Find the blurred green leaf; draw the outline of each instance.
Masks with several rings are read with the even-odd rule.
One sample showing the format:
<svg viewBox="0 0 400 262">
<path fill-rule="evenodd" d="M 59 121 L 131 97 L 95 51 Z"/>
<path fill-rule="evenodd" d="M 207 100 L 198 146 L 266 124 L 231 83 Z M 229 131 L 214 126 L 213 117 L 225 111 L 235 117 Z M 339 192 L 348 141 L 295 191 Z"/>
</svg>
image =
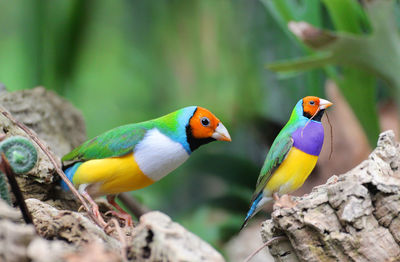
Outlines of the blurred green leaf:
<svg viewBox="0 0 400 262">
<path fill-rule="evenodd" d="M 365 71 L 370 71 L 376 76 L 383 77 L 392 87 L 399 88 L 399 75 L 393 72 L 393 68 L 399 68 L 400 57 L 392 54 L 400 54 L 398 33 L 397 28 L 393 27 L 393 17 L 392 13 L 393 1 L 375 1 L 366 4 L 366 13 L 356 1 L 335 0 L 331 1 L 323 1 L 337 31 L 333 32 L 319 29 L 310 24 L 303 22 L 290 22 L 289 27 L 297 36 L 299 40 L 313 50 L 311 55 L 295 59 L 271 63 L 267 65 L 269 69 L 280 72 L 295 72 L 319 68 L 325 68 L 325 72 L 328 76 L 336 81 L 361 123 L 367 135 L 371 145 L 375 144 L 376 138 L 379 133 L 379 125 L 376 104 L 376 78 Z M 343 65 L 343 71 L 334 71 L 328 67 L 332 65 Z M 289 18 L 284 8 L 280 8 L 282 17 L 288 22 Z M 369 20 L 371 20 L 372 33 L 366 36 L 364 32 L 369 31 L 370 25 Z M 292 14 L 292 18 L 297 16 Z"/>
<path fill-rule="evenodd" d="M 333 60 L 333 55 L 328 53 L 329 54 L 316 54 L 311 56 L 303 57 L 286 61 L 280 61 L 272 63 L 269 63 L 266 67 L 271 70 L 279 72 L 292 71 L 296 72 L 297 71 L 304 71 L 321 67 L 325 66 L 329 64 L 333 63 L 334 59 Z"/>
</svg>

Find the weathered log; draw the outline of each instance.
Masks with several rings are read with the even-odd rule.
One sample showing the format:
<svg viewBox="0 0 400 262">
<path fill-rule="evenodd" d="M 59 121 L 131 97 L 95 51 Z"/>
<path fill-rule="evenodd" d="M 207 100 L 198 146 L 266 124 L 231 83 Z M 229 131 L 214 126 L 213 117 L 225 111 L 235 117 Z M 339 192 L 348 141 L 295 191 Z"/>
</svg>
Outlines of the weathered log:
<svg viewBox="0 0 400 262">
<path fill-rule="evenodd" d="M 380 135 L 377 148 L 372 152 L 368 159 L 350 171 L 342 175 L 331 177 L 326 184 L 316 187 L 309 195 L 297 198 L 298 204 L 293 208 L 277 208 L 272 214 L 272 219 L 264 222 L 261 232 L 264 243 L 275 236 L 285 235 L 288 240 L 273 244 L 270 248 L 270 252 L 274 257 L 276 261 L 292 262 L 297 261 L 369 261 L 373 262 L 388 261 L 400 261 L 400 165 L 400 149 L 392 131 L 386 131 Z"/>
<path fill-rule="evenodd" d="M 140 223 L 135 229 L 133 233 L 135 237 L 128 247 L 129 258 L 135 261 L 167 261 L 184 262 L 188 261 L 195 262 L 221 262 L 225 261 L 222 256 L 209 245 L 177 223 L 173 222 L 169 217 L 162 213 L 157 211 L 153 211 L 145 214 L 140 218 Z"/>
<path fill-rule="evenodd" d="M 200 262 L 205 261 L 224 262 L 223 258 L 216 250 L 180 225 L 174 222 L 166 215 L 157 211 L 146 213 L 142 216 L 137 226 L 133 228 L 125 227 L 123 231 L 126 248 L 126 257 L 128 261 L 161 261 L 182 262 L 187 261 Z M 81 213 L 70 211 L 61 211 L 39 200 L 29 198 L 26 202 L 31 211 L 34 218 L 34 224 L 39 235 L 45 239 L 53 241 L 60 239 L 71 245 L 70 249 L 65 251 L 63 256 L 68 257 L 77 252 L 73 257 L 77 259 L 90 258 L 95 260 L 101 258 L 114 257 L 104 261 L 120 261 L 122 258 L 122 247 L 124 244 L 119 241 L 117 232 L 113 231 L 111 235 L 105 234 L 103 230 L 98 227 Z M 90 248 L 104 250 L 99 254 L 93 253 L 89 254 L 84 251 Z M 42 241 L 42 245 L 54 245 L 47 243 Z M 1 208 L 0 210 L 0 222 L 1 220 Z M 94 244 L 97 248 L 92 248 Z"/>
<path fill-rule="evenodd" d="M 0 261 L 15 262 L 33 261 L 38 262 L 60 261 L 64 254 L 72 252 L 77 248 L 67 244 L 65 241 L 61 241 L 56 239 L 49 241 L 39 237 L 36 233 L 34 226 L 32 225 L 21 224 L 21 215 L 19 211 L 11 207 L 7 203 L 0 199 Z"/>
<path fill-rule="evenodd" d="M 86 130 L 84 121 L 80 112 L 70 103 L 53 92 L 49 91 L 42 87 L 35 87 L 37 88 L 13 92 L 0 92 L 0 104 L 4 107 L 19 121 L 36 132 L 40 139 L 44 141 L 56 155 L 60 157 L 69 152 L 74 148 L 86 140 Z"/>
</svg>

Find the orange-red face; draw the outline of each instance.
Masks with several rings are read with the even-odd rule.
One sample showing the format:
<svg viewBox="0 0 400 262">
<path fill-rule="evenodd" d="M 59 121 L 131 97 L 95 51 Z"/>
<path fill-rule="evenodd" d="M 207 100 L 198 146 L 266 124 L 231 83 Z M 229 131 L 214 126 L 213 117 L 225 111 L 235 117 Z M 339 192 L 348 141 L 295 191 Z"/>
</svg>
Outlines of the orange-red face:
<svg viewBox="0 0 400 262">
<path fill-rule="evenodd" d="M 231 141 L 230 135 L 224 126 L 216 116 L 206 109 L 198 106 L 196 111 L 190 120 L 189 125 L 190 125 L 192 134 L 194 138 L 199 139 L 213 138 L 217 140 L 224 141 Z"/>
<path fill-rule="evenodd" d="M 308 96 L 304 98 L 303 99 L 303 109 L 304 115 L 313 116 L 317 114 L 320 110 L 323 110 L 331 106 L 333 104 L 332 103 L 324 99 L 321 99 L 317 97 L 313 96 Z"/>
</svg>

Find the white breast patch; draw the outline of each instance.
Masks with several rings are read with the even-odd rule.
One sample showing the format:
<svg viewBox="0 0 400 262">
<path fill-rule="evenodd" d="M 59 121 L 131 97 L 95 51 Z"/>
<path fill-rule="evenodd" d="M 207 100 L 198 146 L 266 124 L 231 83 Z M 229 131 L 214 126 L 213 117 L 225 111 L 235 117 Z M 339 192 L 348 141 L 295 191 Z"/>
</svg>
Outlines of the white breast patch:
<svg viewBox="0 0 400 262">
<path fill-rule="evenodd" d="M 181 144 L 172 140 L 155 128 L 148 131 L 143 139 L 136 147 L 134 153 L 134 157 L 139 167 L 144 174 L 155 181 L 159 180 L 166 175 L 175 169 L 188 159 L 189 155 Z"/>
</svg>

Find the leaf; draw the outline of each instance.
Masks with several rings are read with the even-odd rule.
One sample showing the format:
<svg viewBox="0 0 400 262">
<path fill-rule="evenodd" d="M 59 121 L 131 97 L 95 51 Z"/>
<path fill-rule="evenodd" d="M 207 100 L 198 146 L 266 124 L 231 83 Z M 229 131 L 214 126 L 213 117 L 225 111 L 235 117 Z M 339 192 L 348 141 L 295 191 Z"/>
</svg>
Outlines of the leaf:
<svg viewBox="0 0 400 262">
<path fill-rule="evenodd" d="M 296 71 L 303 71 L 317 68 L 325 66 L 334 62 L 333 59 L 333 55 L 328 53 L 323 53 L 325 54 L 320 54 L 304 57 L 294 59 L 286 61 L 281 61 L 273 63 L 266 65 L 267 68 L 273 71 L 279 72 Z"/>
<path fill-rule="evenodd" d="M 377 110 L 375 106 L 376 102 L 376 83 L 375 76 L 380 77 L 393 87 L 400 91 L 400 75 L 396 72 L 400 65 L 400 40 L 393 13 L 393 1 L 366 1 L 364 10 L 356 0 L 322 0 L 337 31 L 318 29 L 322 26 L 319 22 L 311 23 L 309 19 L 298 19 L 302 12 L 288 7 L 289 1 L 263 1 L 268 10 L 273 13 L 282 26 L 285 21 L 288 26 L 284 30 L 293 33 L 298 41 L 311 49 L 305 49 L 307 56 L 290 60 L 276 62 L 268 64 L 267 68 L 276 72 L 290 72 L 294 73 L 323 67 L 327 76 L 336 81 L 361 123 L 368 136 L 370 143 L 374 143 L 379 130 Z M 342 71 L 337 71 L 332 67 L 339 65 L 343 67 Z M 400 104 L 400 96 L 396 99 Z M 364 34 L 370 30 L 371 34 Z"/>
</svg>

